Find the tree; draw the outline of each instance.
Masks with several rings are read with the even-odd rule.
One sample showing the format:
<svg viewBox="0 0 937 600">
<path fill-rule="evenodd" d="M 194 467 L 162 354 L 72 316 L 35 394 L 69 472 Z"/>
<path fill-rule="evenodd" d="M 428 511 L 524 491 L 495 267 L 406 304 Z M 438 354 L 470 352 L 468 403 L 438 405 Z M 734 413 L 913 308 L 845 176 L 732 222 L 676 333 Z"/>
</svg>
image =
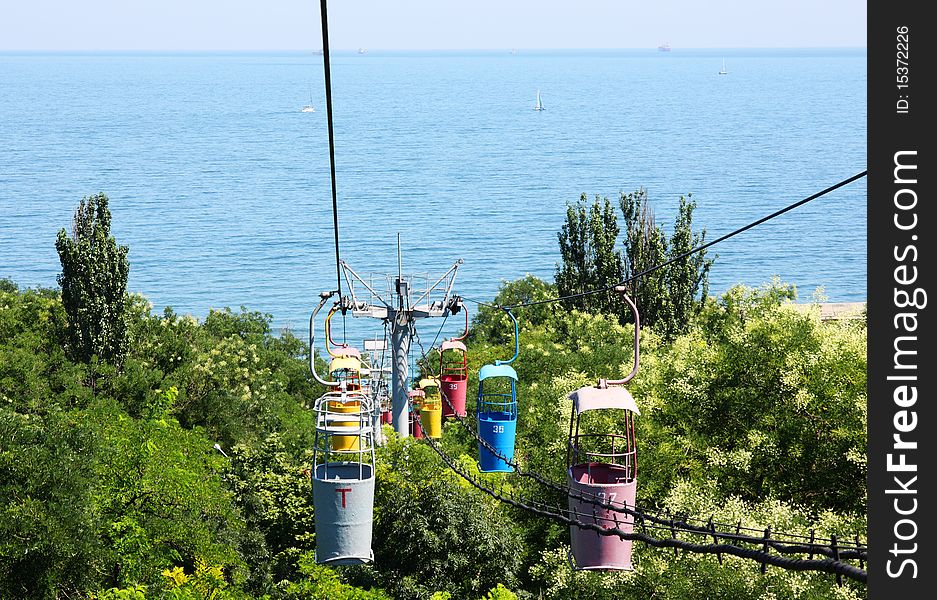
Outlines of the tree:
<svg viewBox="0 0 937 600">
<path fill-rule="evenodd" d="M 378 588 L 364 589 L 343 583 L 335 571 L 324 565 L 316 564 L 313 552 L 309 551 L 300 556 L 298 562 L 301 578 L 297 581 L 284 581 L 283 590 L 285 600 L 391 600 L 391 596 L 382 589 Z"/>
<path fill-rule="evenodd" d="M 621 252 L 615 250 L 619 230 L 616 215 L 609 199 L 596 196 L 591 206 L 587 206 L 587 196 L 583 193 L 576 205 L 567 205 L 566 221 L 558 235 L 562 264 L 557 265 L 555 280 L 560 296 L 571 296 L 618 284 L 624 277 L 624 267 Z M 594 312 L 617 313 L 621 302 L 611 294 L 593 294 L 568 299 L 564 303 L 567 308 Z"/>
<path fill-rule="evenodd" d="M 639 421 L 645 451 L 643 463 L 663 467 L 646 471 L 641 488 L 666 490 L 679 477 L 715 482 L 721 493 L 737 495 L 749 501 L 774 497 L 809 507 L 861 513 L 865 510 L 867 400 L 866 396 L 867 342 L 865 323 L 821 322 L 818 313 L 806 314 L 793 309 L 784 299 L 793 297 L 793 289 L 775 285 L 761 289 L 734 287 L 703 311 L 693 331 L 677 339 L 669 349 L 646 367 L 643 375 L 661 403 L 653 418 Z"/>
<path fill-rule="evenodd" d="M 66 345 L 72 360 L 88 363 L 95 356 L 104 361 L 119 367 L 128 348 L 126 307 L 127 303 L 126 289 L 129 267 L 127 246 L 119 246 L 110 233 L 111 216 L 106 194 L 100 193 L 81 200 L 74 216 L 72 233 L 70 238 L 64 229 L 59 231 L 56 242 L 62 270 L 57 280 L 62 289 L 62 299 L 67 317 Z"/>
<path fill-rule="evenodd" d="M 558 238 L 562 264 L 557 266 L 555 280 L 560 296 L 568 296 L 581 293 L 588 290 L 593 283 L 588 280 L 591 269 L 591 257 L 589 256 L 587 211 L 586 204 L 586 194 L 582 193 L 578 205 L 574 206 L 568 203 L 566 221 L 558 234 Z M 568 299 L 565 303 L 568 307 L 584 309 L 587 305 L 584 297 Z"/>
<path fill-rule="evenodd" d="M 304 564 L 301 554 L 314 548 L 314 523 L 312 486 L 308 471 L 311 456 L 295 457 L 290 454 L 278 434 L 270 434 L 263 442 L 252 446 L 240 444 L 232 448 L 230 465 L 224 476 L 225 484 L 231 492 L 250 533 L 255 535 L 245 537 L 240 553 L 248 555 L 251 572 L 246 584 L 250 591 L 258 595 L 269 592 L 275 582 L 283 580 L 297 580 L 297 559 L 301 568 Z"/>
<path fill-rule="evenodd" d="M 656 225 L 653 212 L 650 206 L 646 189 L 641 188 L 630 194 L 620 193 L 619 203 L 625 222 L 625 235 L 624 270 L 627 279 L 633 279 L 630 283 L 631 292 L 641 314 L 643 325 L 652 326 L 667 339 L 689 331 L 689 320 L 701 311 L 708 294 L 708 276 L 713 260 L 705 257 L 705 250 L 684 257 L 678 258 L 704 243 L 706 229 L 694 234 L 692 227 L 692 215 L 696 205 L 691 194 L 680 197 L 680 203 L 672 234 L 669 240 L 662 228 Z M 673 260 L 671 265 L 644 275 L 640 275 L 651 268 Z M 633 323 L 633 318 L 623 313 L 623 319 Z"/>
<path fill-rule="evenodd" d="M 185 430 L 172 418 L 146 420 L 130 418 L 115 399 L 99 397 L 93 406 L 75 416 L 91 429 L 96 446 L 92 466 L 94 508 L 98 526 L 94 534 L 105 547 L 101 580 L 112 586 L 121 587 L 137 583 L 152 584 L 161 580 L 161 570 L 178 566 L 191 569 L 201 560 L 224 568 L 230 580 L 241 584 L 248 573 L 246 564 L 237 552 L 246 526 L 234 503 L 233 494 L 226 489 L 219 473 L 226 461 L 200 432 Z"/>
<path fill-rule="evenodd" d="M 492 303 L 498 306 L 509 306 L 537 302 L 544 302 L 512 311 L 518 319 L 521 331 L 532 326 L 543 326 L 554 320 L 555 304 L 546 301 L 558 296 L 555 285 L 528 274 L 514 281 L 502 283 Z M 489 306 L 479 304 L 478 311 L 474 317 L 469 336 L 469 340 L 481 340 L 500 344 L 513 343 L 514 332 L 513 323 L 503 310 Z"/>
<path fill-rule="evenodd" d="M 513 587 L 521 574 L 523 546 L 513 521 L 497 502 L 470 487 L 444 466 L 430 447 L 415 439 L 390 436 L 385 445 L 378 450 L 375 497 L 373 538 L 374 564 L 343 570 L 348 583 L 365 588 L 382 588 L 398 600 L 428 599 L 435 591 L 449 592 L 454 599 L 472 599 L 481 596 L 500 582 Z M 465 461 L 475 463 L 467 455 Z"/>
<path fill-rule="evenodd" d="M 597 197 L 589 207 L 584 193 L 576 205 L 567 205 L 566 221 L 558 234 L 562 263 L 557 265 L 555 280 L 559 296 L 573 296 L 564 301 L 566 308 L 616 316 L 621 323 L 634 323 L 634 318 L 628 306 L 616 294 L 588 292 L 612 287 L 628 280 L 631 295 L 638 307 L 643 325 L 652 326 L 668 340 L 688 330 L 690 318 L 699 312 L 708 294 L 708 273 L 713 261 L 705 257 L 705 251 L 679 258 L 704 242 L 705 230 L 695 234 L 692 229 L 692 214 L 696 206 L 690 195 L 682 196 L 672 235 L 669 239 L 663 229 L 657 225 L 644 187 L 630 194 L 620 193 L 619 204 L 624 220 L 624 252 L 615 249 L 620 231 L 615 213 L 608 198 Z M 648 270 L 671 260 L 675 261 L 666 267 L 644 274 Z"/>
<path fill-rule="evenodd" d="M 101 543 L 91 534 L 99 525 L 94 510 L 94 475 L 92 463 L 96 441 L 91 427 L 84 421 L 59 410 L 51 410 L 43 414 L 21 414 L 0 406 L 0 510 L 0 598 L 37 599 L 59 597 L 78 597 L 81 591 L 93 585 L 102 563 Z"/>
<path fill-rule="evenodd" d="M 708 274 L 714 260 L 706 258 L 706 250 L 676 260 L 664 271 L 670 304 L 663 329 L 663 333 L 668 336 L 686 333 L 689 329 L 689 320 L 701 311 L 708 296 Z M 668 260 L 675 259 L 704 244 L 705 240 L 705 228 L 694 234 L 692 227 L 692 214 L 697 204 L 692 199 L 692 195 L 680 196 L 680 204 L 669 245 Z"/>
<path fill-rule="evenodd" d="M 620 193 L 619 205 L 624 217 L 625 277 L 631 279 L 629 291 L 641 314 L 641 320 L 644 325 L 653 325 L 665 311 L 667 291 L 665 283 L 665 270 L 660 269 L 639 277 L 635 276 L 666 261 L 667 251 L 667 240 L 661 228 L 656 225 L 654 215 L 647 201 L 647 192 L 643 187 L 630 194 Z M 634 322 L 632 316 L 629 321 Z"/>
</svg>

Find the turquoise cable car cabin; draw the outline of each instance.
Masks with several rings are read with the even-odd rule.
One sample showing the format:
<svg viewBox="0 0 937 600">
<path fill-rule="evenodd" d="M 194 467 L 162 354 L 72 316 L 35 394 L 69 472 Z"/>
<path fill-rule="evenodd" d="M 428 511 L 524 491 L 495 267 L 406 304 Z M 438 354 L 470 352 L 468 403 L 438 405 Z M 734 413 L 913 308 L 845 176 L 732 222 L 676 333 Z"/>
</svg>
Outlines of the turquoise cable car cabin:
<svg viewBox="0 0 937 600">
<path fill-rule="evenodd" d="M 518 411 L 517 398 L 517 372 L 509 365 L 519 356 L 519 332 L 517 320 L 511 312 L 506 311 L 513 321 L 515 334 L 515 352 L 513 357 L 506 361 L 496 360 L 494 364 L 485 365 L 480 369 L 478 377 L 479 383 L 476 407 L 477 430 L 480 438 L 479 445 L 479 470 L 483 472 L 509 472 L 513 470 L 509 462 L 513 462 Z"/>
<path fill-rule="evenodd" d="M 508 365 L 488 365 L 482 366 L 479 373 L 479 389 L 476 410 L 479 436 L 488 444 L 479 443 L 479 470 L 483 472 L 509 472 L 514 469 L 504 460 L 513 461 L 516 433 L 517 411 L 516 389 L 517 375 L 514 369 Z"/>
</svg>

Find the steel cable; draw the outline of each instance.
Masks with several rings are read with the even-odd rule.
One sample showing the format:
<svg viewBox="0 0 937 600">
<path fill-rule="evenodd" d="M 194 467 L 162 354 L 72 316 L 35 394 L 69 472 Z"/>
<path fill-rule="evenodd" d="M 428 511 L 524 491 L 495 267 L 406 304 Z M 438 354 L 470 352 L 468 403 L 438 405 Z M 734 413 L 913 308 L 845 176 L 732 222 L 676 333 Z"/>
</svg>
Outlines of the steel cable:
<svg viewBox="0 0 937 600">
<path fill-rule="evenodd" d="M 628 532 L 621 529 L 616 521 L 616 527 L 604 527 L 594 523 L 586 523 L 553 511 L 533 506 L 534 503 L 507 496 L 484 485 L 475 477 L 467 473 L 450 457 L 446 454 L 432 438 L 426 437 L 431 447 L 449 468 L 477 489 L 504 503 L 535 514 L 552 519 L 563 524 L 593 531 L 605 536 L 615 535 L 622 539 L 639 541 L 658 548 L 674 548 L 696 553 L 723 554 L 731 555 L 788 570 L 803 571 L 818 571 L 846 577 L 863 582 L 867 582 L 867 571 L 835 559 L 803 559 L 774 555 L 765 550 L 759 550 L 726 544 L 698 544 L 677 538 L 676 533 L 679 529 L 672 520 L 668 523 L 673 534 L 671 538 L 658 539 L 639 532 Z M 753 543 L 769 545 L 766 538 L 753 538 Z M 812 550 L 798 550 L 797 553 L 806 553 Z M 840 552 L 839 559 L 845 558 L 844 553 Z M 712 534 L 708 531 L 691 533 Z"/>
<path fill-rule="evenodd" d="M 535 472 L 521 469 L 515 461 L 510 460 L 485 440 L 461 417 L 456 414 L 455 418 L 475 439 L 499 459 L 507 463 L 519 475 L 530 478 L 568 497 L 612 511 L 624 513 L 642 521 L 664 526 L 676 528 L 683 532 L 716 537 L 746 543 L 765 543 L 765 538 L 740 534 L 740 524 L 735 533 L 714 530 L 714 526 L 731 527 L 730 525 L 707 521 L 708 527 L 696 526 L 688 523 L 689 517 L 677 519 L 673 517 L 666 519 L 639 509 L 636 505 L 630 508 L 624 505 L 610 503 L 596 496 L 574 492 L 568 487 L 550 480 Z M 816 553 L 831 557 L 837 554 L 841 558 L 867 559 L 865 547 L 857 541 L 855 546 L 845 545 L 834 547 L 831 539 L 821 539 L 831 542 L 829 545 L 816 543 L 816 538 L 810 538 L 814 540 L 809 544 L 791 544 L 790 542 L 771 539 L 766 542 L 770 547 L 782 553 Z M 775 533 L 775 536 L 794 537 L 806 537 L 793 534 Z M 454 408 L 448 398 L 442 394 L 444 400 L 455 413 Z"/>
<path fill-rule="evenodd" d="M 520 303 L 509 305 L 499 305 L 463 298 L 480 306 L 503 309 L 513 309 L 550 303 L 573 299 L 610 291 L 616 287 L 627 284 L 635 280 L 708 248 L 712 246 L 801 206 L 826 194 L 866 176 L 867 171 L 862 171 L 819 192 L 796 202 L 707 243 L 701 245 L 659 264 L 644 270 L 615 284 L 589 291 L 543 300 Z"/>
</svg>

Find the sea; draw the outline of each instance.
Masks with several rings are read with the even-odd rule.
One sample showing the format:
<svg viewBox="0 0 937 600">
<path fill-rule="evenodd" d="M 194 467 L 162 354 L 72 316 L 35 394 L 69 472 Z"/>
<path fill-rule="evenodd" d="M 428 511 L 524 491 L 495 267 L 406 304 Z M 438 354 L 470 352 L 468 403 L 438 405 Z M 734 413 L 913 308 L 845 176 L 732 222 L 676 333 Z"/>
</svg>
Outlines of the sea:
<svg viewBox="0 0 937 600">
<path fill-rule="evenodd" d="M 470 316 L 506 282 L 528 275 L 552 281 L 559 259 L 557 235 L 568 207 L 584 194 L 591 200 L 646 189 L 657 223 L 670 231 L 682 195 L 697 202 L 692 225 L 711 241 L 866 170 L 866 49 L 672 49 L 584 51 L 331 52 L 330 63 L 339 254 L 354 273 L 386 295 L 388 277 L 411 274 L 414 288 L 429 286 L 457 265 L 451 291 L 465 298 Z M 53 242 L 59 229 L 68 229 L 80 199 L 102 191 L 109 196 L 114 238 L 130 248 L 129 290 L 146 296 L 156 314 L 166 307 L 202 319 L 213 309 L 245 309 L 269 314 L 273 328 L 304 335 L 320 292 L 338 287 L 323 55 L 311 52 L 259 53 L 0 53 L 0 275 L 23 287 L 54 287 L 60 268 Z M 866 300 L 866 181 L 864 177 L 710 248 L 710 294 L 719 294 L 736 284 L 759 286 L 776 279 L 796 285 L 801 301 L 853 302 Z M 381 320 L 347 315 L 340 331 L 346 341 L 381 336 Z M 417 321 L 423 342 L 461 333 L 462 316 Z M 533 110 L 539 91 L 545 110 Z M 316 112 L 301 112 L 312 101 Z"/>
</svg>

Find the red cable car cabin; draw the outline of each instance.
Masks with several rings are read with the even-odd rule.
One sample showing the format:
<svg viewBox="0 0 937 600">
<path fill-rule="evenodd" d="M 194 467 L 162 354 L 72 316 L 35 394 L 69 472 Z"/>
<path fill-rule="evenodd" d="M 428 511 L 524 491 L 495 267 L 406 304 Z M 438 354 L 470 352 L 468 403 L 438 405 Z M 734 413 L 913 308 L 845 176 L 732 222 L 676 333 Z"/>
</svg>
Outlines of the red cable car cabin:
<svg viewBox="0 0 937 600">
<path fill-rule="evenodd" d="M 467 354 L 466 347 L 461 341 L 453 340 L 447 340 L 442 343 L 440 353 L 440 374 L 441 392 L 444 397 L 442 408 L 442 417 L 449 417 L 456 416 L 464 418 L 467 414 L 466 405 L 467 385 L 468 381 L 467 374 Z"/>
</svg>

